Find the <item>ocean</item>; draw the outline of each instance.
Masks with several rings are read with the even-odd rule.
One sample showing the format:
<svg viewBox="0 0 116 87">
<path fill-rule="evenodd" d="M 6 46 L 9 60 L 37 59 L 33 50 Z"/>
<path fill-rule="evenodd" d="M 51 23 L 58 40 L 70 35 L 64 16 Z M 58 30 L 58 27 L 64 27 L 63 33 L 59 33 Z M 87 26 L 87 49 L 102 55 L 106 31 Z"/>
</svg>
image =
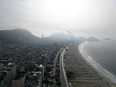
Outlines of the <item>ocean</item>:
<svg viewBox="0 0 116 87">
<path fill-rule="evenodd" d="M 83 57 L 96 69 L 101 73 L 111 80 L 112 82 L 116 83 L 116 40 L 102 40 L 100 41 L 90 42 L 86 41 L 85 43 L 80 44 L 79 49 Z"/>
</svg>

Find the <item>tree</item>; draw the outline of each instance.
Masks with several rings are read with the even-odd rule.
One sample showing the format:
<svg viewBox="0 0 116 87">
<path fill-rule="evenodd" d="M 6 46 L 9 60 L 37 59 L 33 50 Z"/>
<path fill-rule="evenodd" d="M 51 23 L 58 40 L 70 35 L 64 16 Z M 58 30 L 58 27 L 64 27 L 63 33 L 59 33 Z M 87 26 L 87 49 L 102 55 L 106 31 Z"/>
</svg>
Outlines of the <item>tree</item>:
<svg viewBox="0 0 116 87">
<path fill-rule="evenodd" d="M 66 77 L 70 79 L 73 75 L 74 77 L 74 72 L 67 71 L 66 75 L 68 76 Z"/>
<path fill-rule="evenodd" d="M 46 67 L 46 71 L 49 72 L 51 71 L 51 67 Z"/>
<path fill-rule="evenodd" d="M 57 86 L 61 87 L 61 83 L 62 82 L 58 81 L 56 83 Z"/>
<path fill-rule="evenodd" d="M 50 78 L 50 73 L 49 72 L 45 72 L 44 75 L 46 78 Z"/>
<path fill-rule="evenodd" d="M 47 63 L 52 65 L 55 64 L 51 61 L 52 62 L 49 62 Z"/>
<path fill-rule="evenodd" d="M 58 69 L 54 72 L 57 74 L 61 73 L 60 72 L 60 69 Z"/>
<path fill-rule="evenodd" d="M 53 76 L 51 76 L 52 81 L 55 77 Z"/>
<path fill-rule="evenodd" d="M 50 80 L 46 79 L 42 82 L 45 83 L 48 87 L 49 82 L 49 81 Z"/>
</svg>

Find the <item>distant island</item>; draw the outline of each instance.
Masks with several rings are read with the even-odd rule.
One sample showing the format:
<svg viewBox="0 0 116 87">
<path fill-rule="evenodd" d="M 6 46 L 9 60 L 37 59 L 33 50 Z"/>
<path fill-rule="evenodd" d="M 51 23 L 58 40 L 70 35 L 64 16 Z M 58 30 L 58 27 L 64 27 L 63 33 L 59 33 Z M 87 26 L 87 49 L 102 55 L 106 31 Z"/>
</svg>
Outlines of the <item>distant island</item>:
<svg viewBox="0 0 116 87">
<path fill-rule="evenodd" d="M 87 41 L 100 41 L 98 39 L 92 36 L 88 38 Z"/>
<path fill-rule="evenodd" d="M 113 40 L 110 38 L 105 38 L 102 40 Z"/>
</svg>

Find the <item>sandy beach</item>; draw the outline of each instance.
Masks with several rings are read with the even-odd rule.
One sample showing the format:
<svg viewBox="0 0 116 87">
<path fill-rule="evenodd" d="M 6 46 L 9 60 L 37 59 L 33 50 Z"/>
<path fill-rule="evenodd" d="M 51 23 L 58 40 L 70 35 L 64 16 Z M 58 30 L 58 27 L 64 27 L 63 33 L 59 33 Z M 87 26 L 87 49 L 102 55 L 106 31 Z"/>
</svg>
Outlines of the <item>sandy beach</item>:
<svg viewBox="0 0 116 87">
<path fill-rule="evenodd" d="M 102 74 L 99 72 L 84 59 L 79 51 L 78 46 L 80 45 L 77 43 L 78 44 L 74 43 L 76 44 L 72 44 L 68 49 L 66 53 L 65 62 L 65 67 L 66 71 L 69 71 L 74 72 L 74 76 L 68 80 L 70 83 L 71 81 L 71 83 L 73 87 L 116 87 L 116 84 L 113 83 Z"/>
</svg>

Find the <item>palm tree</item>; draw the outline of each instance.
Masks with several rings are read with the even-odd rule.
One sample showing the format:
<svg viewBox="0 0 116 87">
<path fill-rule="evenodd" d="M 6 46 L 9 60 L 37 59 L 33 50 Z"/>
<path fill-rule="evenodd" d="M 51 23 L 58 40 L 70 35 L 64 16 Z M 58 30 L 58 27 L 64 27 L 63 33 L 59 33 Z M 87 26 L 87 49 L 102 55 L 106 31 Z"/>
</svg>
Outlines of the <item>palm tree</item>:
<svg viewBox="0 0 116 87">
<path fill-rule="evenodd" d="M 50 80 L 46 79 L 42 82 L 45 83 L 47 87 L 48 87 L 49 81 Z"/>
</svg>

